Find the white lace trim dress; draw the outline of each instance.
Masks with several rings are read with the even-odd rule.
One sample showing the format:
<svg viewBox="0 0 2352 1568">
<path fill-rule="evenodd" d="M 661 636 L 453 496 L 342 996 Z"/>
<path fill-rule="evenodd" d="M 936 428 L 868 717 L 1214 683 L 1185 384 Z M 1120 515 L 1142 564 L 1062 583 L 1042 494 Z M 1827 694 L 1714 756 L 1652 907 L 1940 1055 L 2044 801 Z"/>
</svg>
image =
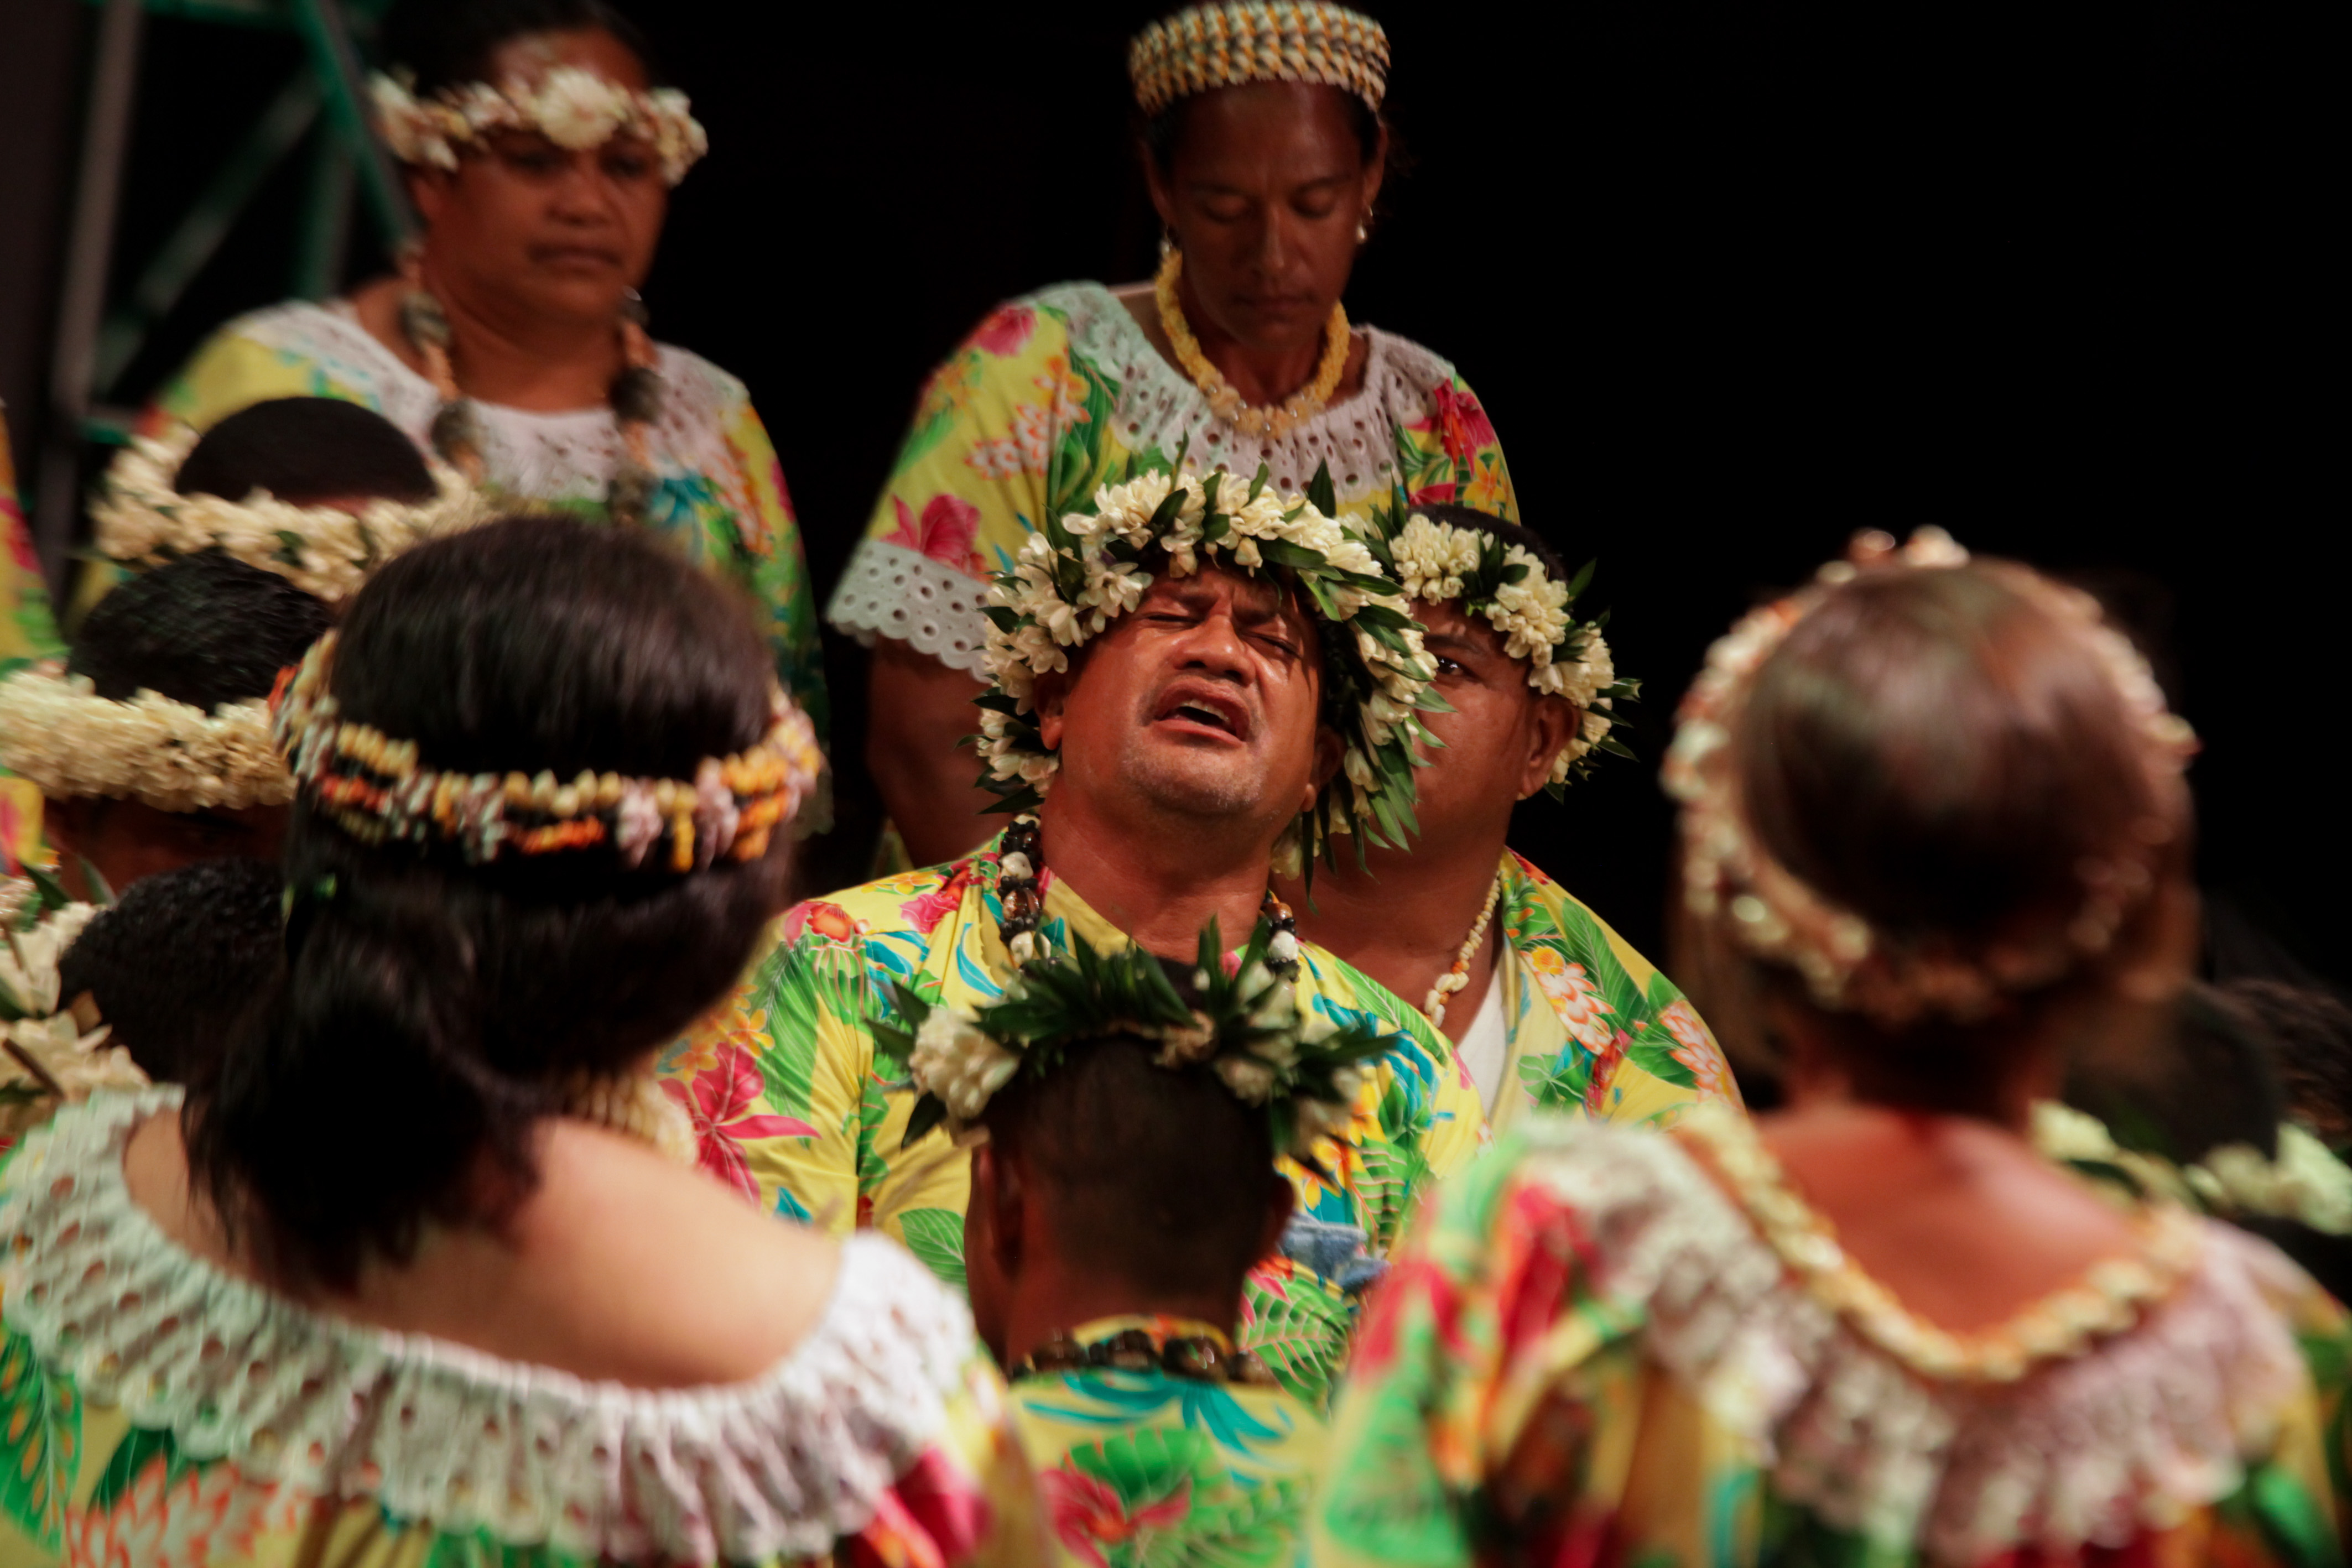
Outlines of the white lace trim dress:
<svg viewBox="0 0 2352 1568">
<path fill-rule="evenodd" d="M 49 1375 L 69 1378 L 85 1407 L 118 1407 L 134 1427 L 165 1430 L 195 1460 L 230 1459 L 247 1478 L 327 1499 L 373 1499 L 393 1517 L 603 1560 L 739 1563 L 824 1556 L 872 1521 L 894 1483 L 940 1438 L 949 1402 L 963 1390 L 975 1343 L 968 1311 L 904 1251 L 877 1236 L 847 1239 L 833 1298 L 807 1340 L 757 1379 L 726 1386 L 646 1391 L 508 1361 L 444 1342 L 339 1322 L 211 1266 L 171 1241 L 132 1199 L 121 1167 L 124 1147 L 140 1123 L 181 1103 L 176 1088 L 96 1098 L 28 1134 L 0 1178 L 0 1232 L 12 1245 L 1 1276 L 7 1329 L 26 1337 Z"/>
<path fill-rule="evenodd" d="M 1204 473 L 1220 465 L 1244 475 L 1266 465 L 1273 486 L 1300 492 L 1327 462 L 1341 512 L 1359 512 L 1388 497 L 1399 477 L 1397 432 L 1431 420 L 1435 392 L 1454 383 L 1454 367 L 1412 340 L 1374 327 L 1360 327 L 1368 347 L 1362 388 L 1278 438 L 1251 437 L 1214 416 L 1200 389 L 1155 349 L 1126 305 L 1098 282 L 1054 285 L 1014 304 L 1056 313 L 1066 321 L 1069 355 L 1085 360 L 1116 387 L 1106 443 L 1129 454 L 1156 449 L 1171 459 L 1182 447 L 1186 472 Z M 828 622 L 868 645 L 877 634 L 908 643 L 953 667 L 982 674 L 986 584 L 965 569 L 871 535 L 859 542 L 826 609 Z M 1044 405 L 1044 421 L 1024 439 L 1043 451 L 1052 452 L 1078 409 L 1057 399 Z"/>
</svg>

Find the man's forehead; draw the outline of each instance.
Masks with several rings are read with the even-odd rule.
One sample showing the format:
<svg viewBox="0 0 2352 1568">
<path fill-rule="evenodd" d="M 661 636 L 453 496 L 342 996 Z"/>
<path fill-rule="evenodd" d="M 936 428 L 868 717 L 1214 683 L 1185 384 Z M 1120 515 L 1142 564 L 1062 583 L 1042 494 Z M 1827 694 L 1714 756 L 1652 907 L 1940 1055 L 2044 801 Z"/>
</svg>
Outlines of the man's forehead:
<svg viewBox="0 0 2352 1568">
<path fill-rule="evenodd" d="M 1307 618 L 1297 597 L 1274 579 L 1206 565 L 1192 575 L 1179 578 L 1164 574 L 1157 577 L 1145 597 L 1146 601 L 1195 605 L 1230 597 L 1236 613 L 1265 618 L 1286 612 L 1304 622 Z"/>
</svg>

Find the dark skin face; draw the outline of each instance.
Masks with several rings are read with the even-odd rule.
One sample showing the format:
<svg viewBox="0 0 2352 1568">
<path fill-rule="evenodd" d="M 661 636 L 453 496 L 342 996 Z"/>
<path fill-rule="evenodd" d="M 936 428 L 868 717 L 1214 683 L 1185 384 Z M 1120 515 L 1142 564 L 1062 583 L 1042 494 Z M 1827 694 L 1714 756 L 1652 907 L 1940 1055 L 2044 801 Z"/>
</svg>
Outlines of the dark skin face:
<svg viewBox="0 0 2352 1568">
<path fill-rule="evenodd" d="M 230 857 L 278 861 L 289 810 L 285 805 L 181 812 L 166 811 L 137 800 L 49 799 L 43 809 L 47 834 L 58 852 L 61 873 L 68 891 L 84 897 L 96 890 L 84 886 L 80 865 L 87 861 L 116 894 L 141 879 L 205 861 Z"/>
<path fill-rule="evenodd" d="M 1318 350 L 1327 319 L 1346 288 L 1360 241 L 1356 238 L 1378 195 L 1385 161 L 1386 131 L 1368 160 L 1355 132 L 1348 97 L 1339 89 L 1314 84 L 1273 82 L 1223 89 L 1199 95 L 1183 108 L 1182 131 L 1165 173 L 1147 155 L 1146 172 L 1154 206 L 1185 257 L 1180 293 L 1188 321 L 1213 359 L 1221 339 L 1254 353 L 1277 355 Z"/>
<path fill-rule="evenodd" d="M 408 171 L 409 190 L 426 227 L 425 270 L 435 291 L 457 296 L 474 314 L 609 326 L 627 290 L 639 285 L 651 267 L 666 214 L 668 193 L 651 145 L 639 139 L 615 137 L 596 147 L 570 151 L 534 132 L 505 131 L 460 146 L 457 171 L 420 166 Z M 493 55 L 488 79 L 535 82 L 558 66 L 578 67 L 625 88 L 642 91 L 649 85 L 644 66 L 627 47 L 601 28 L 530 35 L 503 43 Z"/>
<path fill-rule="evenodd" d="M 1425 628 L 1424 647 L 1436 664 L 1436 690 L 1453 705 L 1454 712 L 1423 714 L 1423 721 L 1443 747 L 1428 751 L 1431 766 L 1415 772 L 1418 792 L 1415 811 L 1426 839 L 1440 841 L 1484 834 L 1508 821 L 1512 805 L 1531 796 L 1548 781 L 1553 758 L 1573 732 L 1578 716 L 1565 698 L 1538 693 L 1528 684 L 1528 664 L 1507 656 L 1506 640 L 1484 616 L 1466 617 L 1456 601 L 1435 605 L 1416 601 L 1412 612 Z"/>
<path fill-rule="evenodd" d="M 1283 823 L 1307 806 L 1337 764 L 1338 737 L 1318 722 L 1321 674 L 1315 629 L 1296 603 L 1267 580 L 1207 569 L 1186 579 L 1160 575 L 1138 605 L 1093 641 L 1068 676 L 1048 675 L 1037 687 L 1042 737 L 1061 751 L 1064 779 L 1057 788 L 1101 795 L 1141 791 L 1160 809 L 1211 818 L 1249 812 Z"/>
</svg>

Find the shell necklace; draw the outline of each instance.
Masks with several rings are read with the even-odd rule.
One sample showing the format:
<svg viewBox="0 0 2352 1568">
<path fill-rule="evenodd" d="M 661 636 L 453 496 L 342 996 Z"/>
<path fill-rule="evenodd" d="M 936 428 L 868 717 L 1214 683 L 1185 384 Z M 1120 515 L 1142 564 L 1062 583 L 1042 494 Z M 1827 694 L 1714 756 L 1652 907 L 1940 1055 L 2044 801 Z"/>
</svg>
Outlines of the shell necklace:
<svg viewBox="0 0 2352 1568">
<path fill-rule="evenodd" d="M 1422 1008 L 1433 1028 L 1442 1028 L 1445 1018 L 1447 998 L 1467 987 L 1467 972 L 1473 957 L 1485 939 L 1504 884 L 1499 871 L 1490 888 L 1480 913 L 1449 969 L 1433 985 Z"/>
<path fill-rule="evenodd" d="M 650 460 L 650 429 L 661 417 L 665 390 L 656 351 L 645 329 L 646 311 L 642 302 L 631 289 L 617 320 L 624 367 L 607 393 L 627 450 L 608 481 L 606 506 L 614 521 L 628 524 L 645 523 L 656 482 Z M 478 411 L 457 385 L 451 359 L 452 327 L 445 308 L 424 283 L 421 254 L 413 247 L 401 257 L 402 276 L 408 288 L 399 306 L 400 330 L 421 358 L 441 403 L 430 426 L 430 441 L 436 453 L 477 486 L 483 480 L 482 432 Z"/>
<path fill-rule="evenodd" d="M 1043 921 L 1042 859 L 1039 821 L 1032 812 L 1017 815 L 1000 839 L 997 889 L 1003 911 L 998 932 L 1016 965 L 1045 957 L 1052 952 L 1049 939 L 1040 928 Z M 1271 927 L 1265 960 L 1267 969 L 1285 982 L 1296 982 L 1301 952 L 1294 913 L 1269 887 L 1262 903 L 1260 918 Z"/>
<path fill-rule="evenodd" d="M 1277 439 L 1323 411 L 1344 375 L 1352 342 L 1344 306 L 1335 303 L 1326 328 L 1326 346 L 1312 382 L 1274 408 L 1245 405 L 1239 392 L 1206 357 L 1189 326 L 1179 300 L 1177 286 L 1182 269 L 1182 252 L 1171 247 L 1155 277 L 1155 297 L 1160 323 L 1181 367 L 1204 396 L 1213 415 L 1248 435 Z"/>
</svg>

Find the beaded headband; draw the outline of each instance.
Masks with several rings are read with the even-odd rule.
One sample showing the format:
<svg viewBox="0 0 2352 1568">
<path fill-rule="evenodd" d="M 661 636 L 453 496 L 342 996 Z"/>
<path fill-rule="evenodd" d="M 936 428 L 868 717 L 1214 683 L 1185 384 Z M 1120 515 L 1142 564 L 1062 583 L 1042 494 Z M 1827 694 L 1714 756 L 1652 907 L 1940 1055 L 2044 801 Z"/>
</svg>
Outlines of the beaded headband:
<svg viewBox="0 0 2352 1568">
<path fill-rule="evenodd" d="M 573 152 L 595 147 L 616 136 L 634 136 L 652 144 L 666 183 L 674 187 L 708 150 L 708 132 L 690 114 L 688 96 L 671 88 L 635 92 L 577 66 L 551 68 L 534 84 L 512 78 L 499 85 L 478 81 L 443 89 L 420 101 L 402 82 L 379 72 L 369 82 L 378 128 L 393 155 L 402 162 L 457 169 L 456 146 L 501 130 L 537 131 L 559 146 Z"/>
<path fill-rule="evenodd" d="M 1682 706 L 1662 779 L 1666 790 L 1681 801 L 1685 904 L 1752 954 L 1797 970 L 1820 1005 L 1900 1027 L 1933 1012 L 1968 1022 L 1989 1014 L 2001 995 L 2045 986 L 2110 947 L 2126 915 L 2152 894 L 2158 855 L 2177 830 L 2162 820 L 2118 825 L 2118 849 L 2078 867 L 2084 899 L 2061 936 L 2035 946 L 1995 944 L 1972 956 L 1948 947 L 1924 951 L 1890 940 L 1863 917 L 1831 903 L 1778 861 L 1759 841 L 1747 817 L 1732 738 L 1759 671 L 1796 624 L 1860 575 L 1963 568 L 1969 554 L 1939 528 L 1923 528 L 1903 547 L 1875 529 L 1856 535 L 1846 559 L 1825 564 L 1813 585 L 1749 613 L 1717 643 Z M 2144 766 L 2159 799 L 2180 797 L 2183 772 L 2198 744 L 2187 723 L 2169 712 L 2144 659 L 2103 620 L 2096 601 L 2021 568 L 1992 564 L 2005 585 L 2080 634 L 2104 667 L 2144 740 Z"/>
<path fill-rule="evenodd" d="M 789 821 L 815 785 L 823 762 L 811 722 L 779 688 L 772 693 L 773 724 L 761 741 L 730 758 L 703 759 L 691 780 L 639 779 L 587 771 L 562 782 L 551 773 L 442 773 L 422 765 L 415 742 L 393 739 L 372 727 L 343 721 L 331 686 L 337 635 L 331 631 L 281 682 L 274 700 L 276 737 L 298 787 L 314 807 L 362 843 L 456 841 L 468 863 L 610 844 L 625 866 L 656 866 L 680 873 L 709 867 L 716 860 L 751 861 L 765 853 L 774 829 Z"/>
<path fill-rule="evenodd" d="M 1599 750 L 1631 758 L 1633 753 L 1611 737 L 1615 702 L 1638 698 L 1640 682 L 1618 677 L 1601 628 L 1607 617 L 1579 622 L 1570 612 L 1593 571 L 1590 563 L 1570 580 L 1555 580 L 1538 557 L 1486 529 L 1454 526 L 1407 509 L 1402 495 L 1393 507 L 1373 511 L 1362 534 L 1408 599 L 1435 604 L 1459 601 L 1465 615 L 1485 617 L 1507 640 L 1507 655 L 1528 661 L 1528 685 L 1543 695 L 1562 696 L 1578 713 L 1578 724 L 1554 758 L 1546 789 L 1558 799 L 1571 778 L 1589 770 L 1591 753 Z"/>
<path fill-rule="evenodd" d="M 1194 5 L 1148 26 L 1129 45 L 1129 71 L 1141 112 L 1153 116 L 1177 99 L 1204 91 L 1262 81 L 1296 81 L 1339 87 L 1378 110 L 1383 99 L 1391 57 L 1387 34 L 1379 23 L 1354 11 L 1317 0 L 1239 0 L 1232 4 Z"/>
<path fill-rule="evenodd" d="M 425 460 L 438 492 L 431 501 L 412 505 L 378 497 L 355 513 L 331 507 L 296 505 L 257 488 L 241 500 L 175 492 L 173 479 L 201 434 L 183 424 L 160 438 L 137 438 L 113 460 L 91 511 L 99 549 L 129 569 L 149 569 L 215 548 L 248 565 L 278 574 L 330 604 L 343 601 L 391 557 L 428 539 L 476 527 L 500 516 L 456 471 L 430 455 Z"/>
<path fill-rule="evenodd" d="M 1205 1063 L 1237 1100 L 1267 1110 L 1275 1151 L 1324 1169 L 1317 1144 L 1347 1129 L 1363 1081 L 1361 1064 L 1388 1049 L 1389 1035 L 1370 1015 L 1356 1014 L 1343 1026 L 1314 1009 L 1303 1019 L 1292 986 L 1268 965 L 1273 932 L 1264 924 L 1230 966 L 1214 920 L 1200 935 L 1193 982 L 1198 1002 L 1189 1006 L 1170 981 L 1160 959 L 1138 946 L 1102 954 L 1082 940 L 1060 954 L 1026 962 L 999 998 L 967 1013 L 927 1000 L 903 983 L 893 986 L 898 1019 L 872 1021 L 878 1053 L 906 1067 L 908 1087 L 919 1092 L 904 1141 L 908 1145 L 942 1124 L 960 1145 L 987 1141 L 980 1120 L 990 1100 L 1018 1075 L 1044 1076 L 1064 1066 L 1074 1050 L 1118 1037 L 1157 1042 L 1156 1065 L 1176 1071 Z"/>
<path fill-rule="evenodd" d="M 268 708 L 260 699 L 222 706 L 211 714 L 146 689 L 123 701 L 100 697 L 89 677 L 68 674 L 62 661 L 51 660 L 18 670 L 0 682 L 0 765 L 31 781 L 50 798 L 133 798 L 163 811 L 184 812 L 285 804 L 294 789 L 271 738 Z"/>
<path fill-rule="evenodd" d="M 1328 516 L 1333 507 L 1328 470 L 1319 470 L 1307 496 L 1284 497 L 1267 488 L 1265 467 L 1247 484 L 1221 468 L 1202 479 L 1129 465 L 1123 483 L 1100 486 L 1083 511 L 1055 518 L 1026 538 L 1012 570 L 992 580 L 985 613 L 991 622 L 983 664 L 994 684 L 982 697 L 981 787 L 1005 798 L 1002 811 L 1033 810 L 1053 781 L 1060 758 L 1043 742 L 1034 690 L 1040 675 L 1070 670 L 1069 655 L 1139 602 L 1159 574 L 1183 579 L 1207 567 L 1249 574 L 1285 573 L 1318 622 L 1326 648 L 1324 712 L 1343 740 L 1342 767 L 1276 845 L 1276 870 L 1296 876 L 1318 855 L 1335 858 L 1334 836 L 1360 831 L 1359 842 L 1402 845 L 1414 831 L 1413 743 L 1427 737 L 1416 713 L 1446 706 L 1428 687 L 1433 672 L 1415 625 L 1373 553 Z"/>
</svg>

